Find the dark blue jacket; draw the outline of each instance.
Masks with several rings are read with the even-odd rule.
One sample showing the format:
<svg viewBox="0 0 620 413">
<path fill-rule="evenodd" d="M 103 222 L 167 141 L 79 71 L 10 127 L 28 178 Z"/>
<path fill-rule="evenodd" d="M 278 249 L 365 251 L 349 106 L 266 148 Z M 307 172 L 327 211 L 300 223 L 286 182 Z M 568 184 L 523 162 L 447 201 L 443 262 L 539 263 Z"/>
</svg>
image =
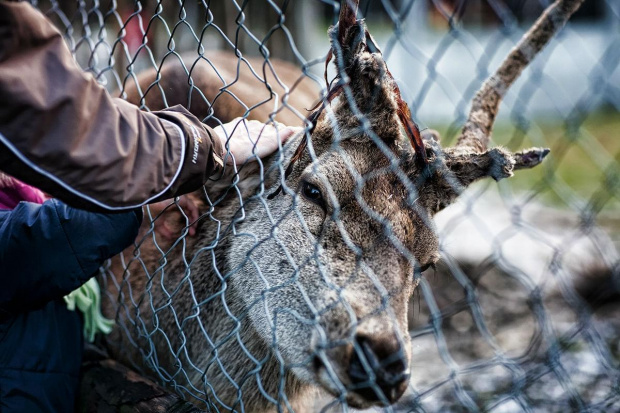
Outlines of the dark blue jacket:
<svg viewBox="0 0 620 413">
<path fill-rule="evenodd" d="M 80 286 L 95 274 L 102 263 L 131 244 L 137 235 L 143 213 L 139 210 L 115 214 L 100 214 L 74 209 L 54 199 L 41 205 L 23 202 L 11 211 L 0 211 L 0 412 L 71 412 L 74 408 L 82 350 L 82 325 L 80 313 L 67 310 L 62 297 Z"/>
</svg>

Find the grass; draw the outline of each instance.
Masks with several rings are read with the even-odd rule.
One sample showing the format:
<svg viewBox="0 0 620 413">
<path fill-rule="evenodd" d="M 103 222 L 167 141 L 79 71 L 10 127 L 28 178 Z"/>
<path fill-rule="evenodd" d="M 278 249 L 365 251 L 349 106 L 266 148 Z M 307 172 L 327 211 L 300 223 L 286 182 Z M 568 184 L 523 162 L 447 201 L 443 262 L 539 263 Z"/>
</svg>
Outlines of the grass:
<svg viewBox="0 0 620 413">
<path fill-rule="evenodd" d="M 620 112 L 612 110 L 601 110 L 585 115 L 574 116 L 569 119 L 535 119 L 517 124 L 507 121 L 497 121 L 493 133 L 493 142 L 514 151 L 532 146 L 550 147 L 552 151 L 543 164 L 531 170 L 517 171 L 514 177 L 507 181 L 514 191 L 535 191 L 541 201 L 555 207 L 590 210 L 594 213 L 612 214 L 617 217 L 620 210 Z M 458 129 L 450 125 L 429 125 L 446 137 L 445 141 L 453 141 Z"/>
</svg>

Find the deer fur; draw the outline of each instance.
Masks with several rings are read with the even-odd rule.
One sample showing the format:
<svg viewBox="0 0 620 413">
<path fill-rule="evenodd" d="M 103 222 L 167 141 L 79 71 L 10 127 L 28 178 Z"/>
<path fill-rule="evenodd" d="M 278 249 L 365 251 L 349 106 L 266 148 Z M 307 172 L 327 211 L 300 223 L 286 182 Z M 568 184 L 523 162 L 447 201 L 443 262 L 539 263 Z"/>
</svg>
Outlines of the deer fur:
<svg viewBox="0 0 620 413">
<path fill-rule="evenodd" d="M 471 183 L 486 176 L 498 180 L 512 175 L 513 169 L 537 165 L 548 151 L 535 148 L 515 155 L 501 148 L 487 149 L 488 139 L 465 138 L 454 148 L 442 148 L 435 139 L 424 138 L 425 161 L 408 141 L 399 118 L 397 88 L 362 21 L 350 18 L 347 25 L 330 29 L 335 62 L 339 69 L 342 92 L 330 102 L 325 101 L 313 127 L 290 140 L 281 151 L 259 163 L 247 164 L 224 185 L 210 186 L 194 195 L 204 211 L 196 237 L 183 237 L 173 243 L 161 239 L 151 230 L 138 237 L 138 249 L 125 252 L 111 267 L 116 279 L 107 280 L 107 316 L 115 315 L 119 326 L 105 342 L 113 357 L 133 366 L 137 365 L 200 404 L 206 399 L 219 410 L 263 412 L 279 410 L 302 411 L 306 400 L 319 387 L 356 409 L 395 402 L 407 387 L 407 379 L 387 395 L 371 381 L 366 385 L 377 394 L 377 400 L 369 401 L 352 381 L 351 364 L 359 358 L 366 374 L 372 377 L 371 362 L 360 347 L 359 337 L 394 347 L 405 365 L 410 366 L 410 340 L 407 328 L 407 304 L 420 278 L 420 269 L 438 261 L 438 241 L 431 218 L 448 205 Z M 303 193 L 309 184 L 321 192 L 321 204 Z M 300 146 L 299 159 L 291 163 Z M 283 170 L 292 163 L 288 176 Z M 155 110 L 155 102 L 146 105 Z"/>
<path fill-rule="evenodd" d="M 195 55 L 185 54 L 180 56 L 172 55 L 167 58 L 158 69 L 152 68 L 141 73 L 135 81 L 127 81 L 123 90 L 114 94 L 123 96 L 128 101 L 148 110 L 159 110 L 179 104 L 184 106 L 200 119 L 204 119 L 209 126 L 217 126 L 216 118 L 224 124 L 236 118 L 244 116 L 266 122 L 275 111 L 274 120 L 293 126 L 303 126 L 305 108 L 310 108 L 317 102 L 318 91 L 314 83 L 295 66 L 279 59 L 241 58 L 231 52 L 221 51 L 206 51 L 198 59 Z"/>
</svg>

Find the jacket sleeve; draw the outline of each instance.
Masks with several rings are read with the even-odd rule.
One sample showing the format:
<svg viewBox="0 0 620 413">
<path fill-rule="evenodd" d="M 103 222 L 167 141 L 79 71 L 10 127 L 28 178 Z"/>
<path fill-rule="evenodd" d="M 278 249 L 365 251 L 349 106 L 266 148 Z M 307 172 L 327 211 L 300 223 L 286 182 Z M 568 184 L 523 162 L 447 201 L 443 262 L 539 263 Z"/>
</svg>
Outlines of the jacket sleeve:
<svg viewBox="0 0 620 413">
<path fill-rule="evenodd" d="M 61 298 L 77 288 L 93 276 L 105 260 L 119 253 L 133 242 L 137 235 L 142 217 L 141 209 L 121 213 L 111 214 L 96 213 L 72 208 L 56 200 L 49 200 L 42 204 L 22 202 L 12 211 L 0 211 L 0 295 L 0 319 L 21 312 L 33 310 L 52 300 Z"/>
<path fill-rule="evenodd" d="M 83 72 L 74 61 L 61 35 L 43 15 L 26 3 L 8 3 L 0 0 L 0 169 L 21 180 L 78 207 L 97 210 L 121 210 L 172 197 L 198 189 L 211 177 L 223 169 L 221 142 L 215 133 L 180 105 L 165 111 L 147 113 L 120 99 L 113 99 L 91 75 Z"/>
</svg>

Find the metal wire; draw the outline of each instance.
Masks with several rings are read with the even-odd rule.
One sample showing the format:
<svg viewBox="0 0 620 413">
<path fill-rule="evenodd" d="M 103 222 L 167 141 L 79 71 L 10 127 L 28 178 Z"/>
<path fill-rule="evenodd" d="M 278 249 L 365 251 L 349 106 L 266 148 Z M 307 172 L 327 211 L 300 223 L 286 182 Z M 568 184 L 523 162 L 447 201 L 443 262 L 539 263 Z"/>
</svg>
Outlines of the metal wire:
<svg viewBox="0 0 620 413">
<path fill-rule="evenodd" d="M 399 159 L 369 115 L 376 93 L 361 101 L 350 86 L 326 108 L 296 172 L 283 178 L 296 142 L 289 143 L 271 157 L 234 167 L 189 197 L 200 209 L 199 219 L 194 219 L 179 199 L 146 211 L 145 222 L 135 247 L 106 264 L 99 279 L 107 295 L 103 310 L 116 318 L 117 330 L 101 342 L 112 356 L 209 411 L 346 411 L 369 403 L 389 411 L 508 411 L 620 411 L 619 329 L 620 255 L 620 147 L 615 143 L 620 125 L 620 9 L 614 0 L 594 1 L 550 43 L 506 96 L 495 129 L 496 142 L 514 150 L 531 145 L 551 147 L 553 153 L 537 170 L 518 172 L 514 181 L 480 182 L 464 193 L 458 202 L 431 218 L 422 205 L 425 182 L 412 175 L 406 155 Z M 212 127 L 240 117 L 305 126 L 309 110 L 327 94 L 322 74 L 328 49 L 327 26 L 338 21 L 339 3 L 331 1 L 301 2 L 278 1 L 226 2 L 56 0 L 33 2 L 59 27 L 78 63 L 112 93 L 151 111 L 181 103 Z M 495 0 L 465 1 L 362 1 L 360 8 L 418 123 L 442 131 L 442 145 L 449 146 L 463 124 L 474 93 L 548 2 Z M 439 235 L 440 264 L 420 277 L 420 269 L 433 245 L 416 246 L 431 230 Z M 390 380 L 401 383 L 404 361 L 411 375 L 404 395 L 394 396 Z M 308 183 L 322 192 L 322 204 L 302 195 Z M 331 67 L 327 75 L 346 77 L 343 63 Z M 340 114 L 348 102 L 350 125 Z M 282 194 L 268 198 L 281 185 Z M 329 143 L 315 136 L 330 135 Z"/>
</svg>

